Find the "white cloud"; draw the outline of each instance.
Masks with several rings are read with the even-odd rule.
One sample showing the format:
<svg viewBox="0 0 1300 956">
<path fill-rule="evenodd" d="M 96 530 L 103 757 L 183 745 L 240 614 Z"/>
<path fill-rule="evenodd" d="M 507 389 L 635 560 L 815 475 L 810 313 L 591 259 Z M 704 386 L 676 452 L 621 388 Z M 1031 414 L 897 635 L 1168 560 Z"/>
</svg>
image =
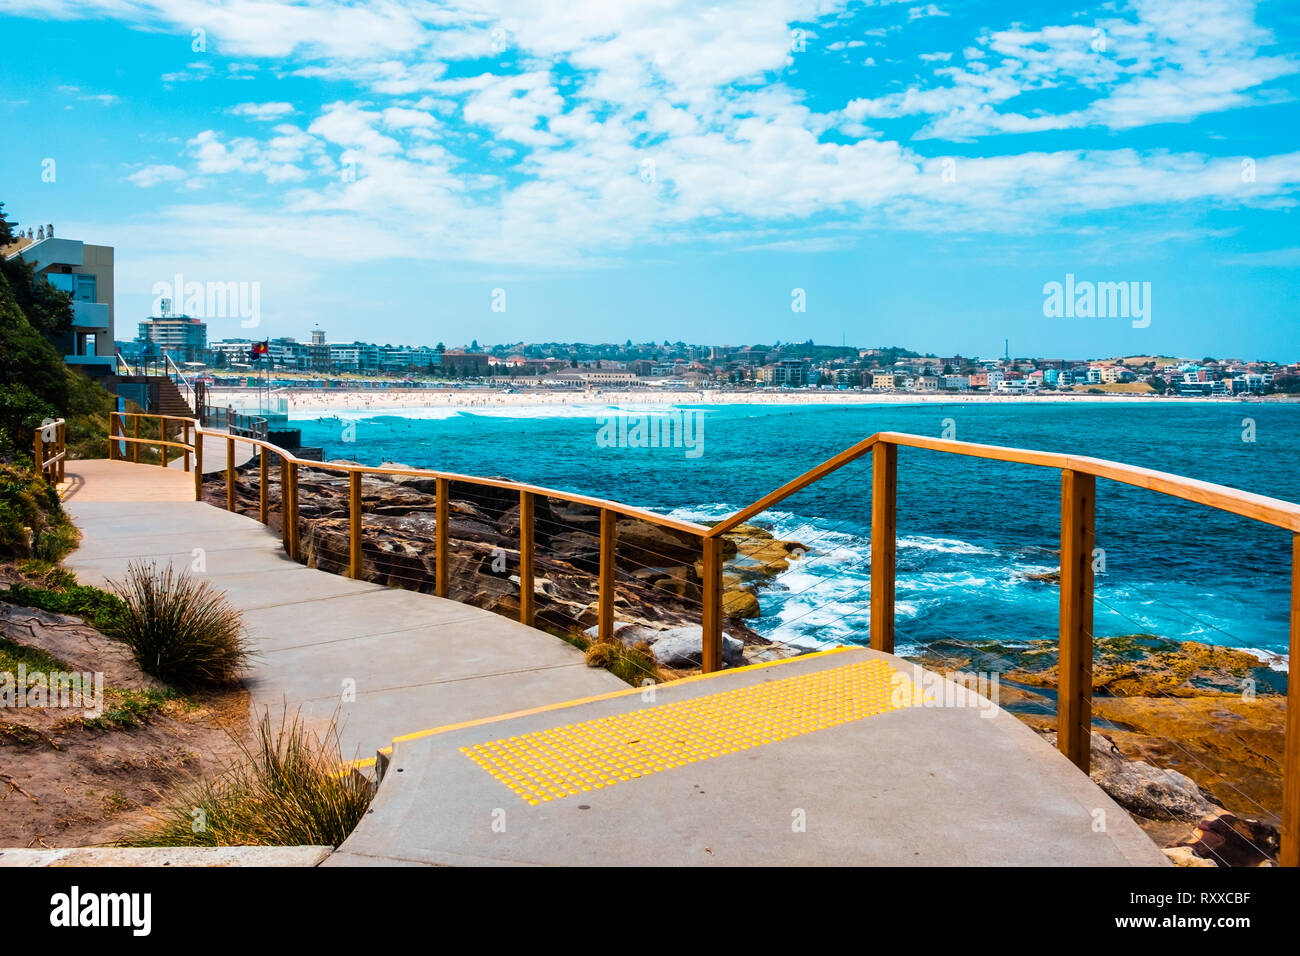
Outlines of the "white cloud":
<svg viewBox="0 0 1300 956">
<path fill-rule="evenodd" d="M 908 10 L 908 18 L 909 22 L 924 18 L 941 17 L 950 16 L 947 12 L 941 9 L 936 5 L 932 3 L 925 6 L 921 6 L 913 7 Z"/>
<path fill-rule="evenodd" d="M 160 183 L 177 181 L 186 178 L 187 174 L 184 170 L 173 165 L 148 165 L 130 175 L 126 178 L 134 184 L 143 188 L 149 188 Z"/>
<path fill-rule="evenodd" d="M 247 102 L 232 106 L 228 111 L 233 115 L 247 117 L 259 121 L 272 121 L 290 115 L 296 111 L 293 105 L 287 102 L 267 102 L 263 103 Z"/>
<path fill-rule="evenodd" d="M 1202 115 L 1274 101 L 1276 95 L 1260 91 L 1265 83 L 1300 71 L 1300 59 L 1290 55 L 1270 55 L 1262 51 L 1274 42 L 1270 34 L 1254 22 L 1253 4 L 1244 0 L 1135 0 L 1130 17 L 1031 29 L 1020 27 L 985 33 L 963 52 L 969 66 L 935 68 L 933 86 L 917 85 L 903 92 L 856 100 L 845 110 L 845 118 L 855 123 L 865 116 L 893 118 L 918 115 L 931 117 L 917 137 L 959 140 L 997 133 L 1015 133 L 1096 126 L 1123 129 L 1168 122 L 1186 122 Z M 1000 109 L 1023 94 L 1072 89 L 1088 99 L 1086 105 L 1056 113 L 1041 108 L 1029 113 Z"/>
</svg>

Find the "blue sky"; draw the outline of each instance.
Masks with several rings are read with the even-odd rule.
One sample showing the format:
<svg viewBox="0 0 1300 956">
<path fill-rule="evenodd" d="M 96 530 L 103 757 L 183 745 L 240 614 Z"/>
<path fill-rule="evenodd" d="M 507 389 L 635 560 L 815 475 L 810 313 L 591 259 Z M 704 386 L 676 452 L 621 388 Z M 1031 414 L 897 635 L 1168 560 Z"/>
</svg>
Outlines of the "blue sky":
<svg viewBox="0 0 1300 956">
<path fill-rule="evenodd" d="M 260 327 L 210 317 L 209 337 L 306 335 L 317 322 L 332 339 L 414 343 L 648 339 L 727 343 L 809 339 L 974 354 L 1062 355 L 1166 354 L 1300 360 L 1300 143 L 1300 8 L 1282 1 L 1144 0 L 1089 5 L 751 0 L 747 2 L 377 2 L 242 0 L 0 0 L 0 41 L 8 61 L 0 81 L 0 196 L 11 219 L 116 247 L 118 338 L 149 313 L 159 281 L 260 283 Z M 1080 280 L 1151 282 L 1151 323 L 1143 329 L 1121 319 L 1045 318 L 1043 286 L 1070 273 Z M 792 289 L 804 289 L 806 312 L 791 311 Z M 505 310 L 492 311 L 493 289 L 505 289 Z"/>
</svg>

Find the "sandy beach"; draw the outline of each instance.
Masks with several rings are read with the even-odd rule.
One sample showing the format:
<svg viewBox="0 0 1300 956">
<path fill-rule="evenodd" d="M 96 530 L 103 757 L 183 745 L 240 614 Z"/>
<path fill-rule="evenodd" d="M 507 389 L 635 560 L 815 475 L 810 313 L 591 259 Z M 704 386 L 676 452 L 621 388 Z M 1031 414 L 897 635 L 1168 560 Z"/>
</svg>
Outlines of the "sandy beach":
<svg viewBox="0 0 1300 956">
<path fill-rule="evenodd" d="M 496 389 L 281 389 L 271 392 L 273 406 L 285 399 L 290 417 L 298 418 L 358 412 L 391 413 L 471 409 L 501 413 L 552 408 L 558 413 L 571 412 L 578 406 L 659 407 L 689 405 L 751 404 L 766 405 L 924 404 L 957 405 L 985 403 L 1140 402 L 1145 404 L 1203 402 L 1240 402 L 1250 400 L 1227 397 L 1207 398 L 1170 397 L 1129 393 L 1053 393 L 1032 395 L 973 393 L 915 393 L 839 391 L 755 390 L 646 390 L 612 389 L 501 391 Z M 213 388 L 208 392 L 211 404 L 247 408 L 256 407 L 258 391 L 250 388 Z"/>
</svg>

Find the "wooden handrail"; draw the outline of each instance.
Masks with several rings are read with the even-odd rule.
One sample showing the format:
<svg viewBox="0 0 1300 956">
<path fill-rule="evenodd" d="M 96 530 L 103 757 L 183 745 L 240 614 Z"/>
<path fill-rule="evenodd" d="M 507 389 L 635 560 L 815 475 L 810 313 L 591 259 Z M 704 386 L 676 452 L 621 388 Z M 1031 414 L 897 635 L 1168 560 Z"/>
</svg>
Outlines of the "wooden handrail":
<svg viewBox="0 0 1300 956">
<path fill-rule="evenodd" d="M 170 421 L 195 423 L 196 419 L 192 416 L 177 416 L 148 413 L 137 413 L 113 411 L 109 415 L 121 418 L 139 418 L 158 419 Z"/>
<path fill-rule="evenodd" d="M 717 537 L 726 533 L 775 504 L 868 453 L 878 441 L 878 436 L 871 436 L 811 469 L 753 503 L 714 525 L 707 532 L 708 537 Z"/>
<path fill-rule="evenodd" d="M 1000 461 L 1049 467 L 1107 479 L 1190 501 L 1296 532 L 1300 532 L 1300 504 L 1248 492 L 1222 485 L 1104 459 L 971 443 L 882 431 L 872 439 L 897 445 L 921 448 Z"/>
<path fill-rule="evenodd" d="M 988 445 L 891 432 L 881 432 L 869 437 L 804 473 L 755 502 L 714 525 L 708 532 L 711 537 L 724 534 L 756 515 L 866 454 L 879 442 L 999 461 L 1074 471 L 1138 487 L 1201 504 L 1300 533 L 1300 505 L 1222 485 L 1104 459 L 1002 446 Z"/>
<path fill-rule="evenodd" d="M 527 492 L 533 495 L 553 498 L 598 509 L 606 509 L 622 516 L 637 519 L 692 535 L 706 536 L 711 532 L 707 526 L 692 522 L 673 518 L 645 509 L 611 500 L 503 479 L 496 479 L 428 469 L 389 468 L 300 459 L 284 449 L 265 440 L 242 436 L 234 436 L 236 441 L 264 449 L 278 456 L 285 462 L 346 475 L 355 472 L 378 477 L 388 476 L 433 478 L 516 492 Z M 227 439 L 230 433 L 199 427 L 195 430 L 198 435 L 207 434 Z"/>
</svg>

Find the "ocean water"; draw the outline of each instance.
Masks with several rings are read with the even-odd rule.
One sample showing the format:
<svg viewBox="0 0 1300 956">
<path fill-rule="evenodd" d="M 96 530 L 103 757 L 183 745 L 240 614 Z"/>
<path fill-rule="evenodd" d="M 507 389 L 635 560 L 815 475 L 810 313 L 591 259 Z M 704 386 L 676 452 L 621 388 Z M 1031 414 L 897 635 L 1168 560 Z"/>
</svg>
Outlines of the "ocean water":
<svg viewBox="0 0 1300 956">
<path fill-rule="evenodd" d="M 304 444 L 323 446 L 325 456 L 377 464 L 385 461 L 516 480 L 607 497 L 695 520 L 723 518 L 875 431 L 890 430 L 969 441 L 1092 455 L 1167 471 L 1300 502 L 1300 406 L 1257 403 L 1205 404 L 1082 403 L 954 404 L 793 406 L 739 405 L 685 407 L 702 424 L 702 454 L 690 458 L 684 448 L 600 447 L 597 416 L 618 411 L 642 415 L 653 406 L 573 406 L 474 410 L 408 409 L 399 416 L 360 411 L 328 419 L 300 418 Z M 899 649 L 947 638 L 1012 642 L 1057 636 L 1057 588 L 1027 576 L 1056 569 L 1059 542 L 1060 472 L 904 448 L 899 450 L 897 597 Z M 1095 634 L 1102 636 L 1142 632 L 1270 653 L 1286 653 L 1291 542 L 1289 532 L 1161 495 L 1099 479 L 1096 541 L 1105 565 L 1096 578 Z M 761 514 L 754 522 L 806 545 L 809 552 L 760 595 L 761 617 L 749 623 L 761 634 L 809 647 L 866 641 L 869 607 L 870 464 L 866 457 Z"/>
</svg>

